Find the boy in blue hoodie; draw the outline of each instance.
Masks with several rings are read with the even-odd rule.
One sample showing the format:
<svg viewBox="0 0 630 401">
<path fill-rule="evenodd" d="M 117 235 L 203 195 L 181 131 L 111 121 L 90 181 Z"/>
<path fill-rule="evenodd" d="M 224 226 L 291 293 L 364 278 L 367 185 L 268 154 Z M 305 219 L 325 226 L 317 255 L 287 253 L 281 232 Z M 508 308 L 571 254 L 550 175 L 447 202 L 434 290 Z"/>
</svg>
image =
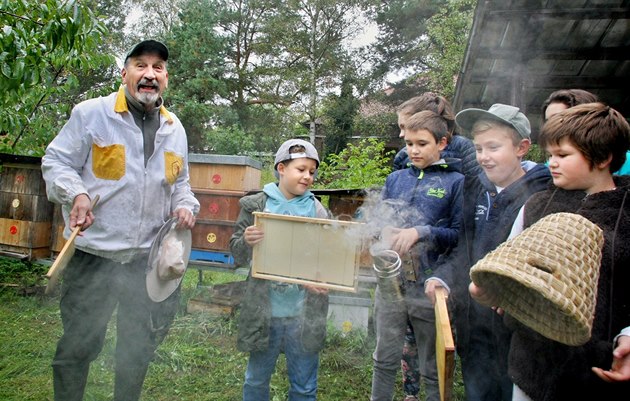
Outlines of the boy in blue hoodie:
<svg viewBox="0 0 630 401">
<path fill-rule="evenodd" d="M 323 347 L 326 335 L 326 321 L 328 309 L 328 290 L 313 286 L 292 284 L 254 278 L 250 274 L 239 314 L 237 348 L 250 354 L 243 389 L 243 401 L 268 401 L 270 397 L 270 382 L 279 353 L 285 353 L 289 380 L 289 401 L 316 400 L 319 352 Z M 263 239 L 265 233 L 254 224 L 253 212 L 258 211 L 286 215 L 324 218 L 329 217 L 328 212 L 309 190 L 313 183 L 319 163 L 317 151 L 311 143 L 298 139 L 291 139 L 281 145 L 275 157 L 275 168 L 278 182 L 265 185 L 262 192 L 240 198 L 241 211 L 236 223 L 236 229 L 230 240 L 230 248 L 237 264 L 250 264 L 252 255 L 252 247 Z"/>
<path fill-rule="evenodd" d="M 400 278 L 400 291 L 404 296 L 398 300 L 392 300 L 384 294 L 380 284 L 376 289 L 374 314 L 377 344 L 373 356 L 374 364 L 371 401 L 392 401 L 396 376 L 400 365 L 407 322 L 411 322 L 417 342 L 420 372 L 426 388 L 427 400 L 436 401 L 440 399 L 435 358 L 435 322 L 433 308 L 430 301 L 423 294 L 423 284 L 440 255 L 447 253 L 457 242 L 460 216 L 463 175 L 459 171 L 461 163 L 458 159 L 442 159 L 440 153 L 447 145 L 447 126 L 443 118 L 434 112 L 426 110 L 415 114 L 406 121 L 404 137 L 411 165 L 408 169 L 395 171 L 388 176 L 382 194 L 382 200 L 392 208 L 399 221 L 383 229 L 381 246 L 396 251 L 404 262 Z"/>
<path fill-rule="evenodd" d="M 484 171 L 473 177 L 466 177 L 463 192 L 463 217 L 457 246 L 425 284 L 425 291 L 430 300 L 435 301 L 435 287 L 443 286 L 450 292 L 449 301 L 457 335 L 456 347 L 461 360 L 464 383 L 467 401 L 510 401 L 512 394 L 512 385 L 507 373 L 507 354 L 509 347 L 510 333 L 503 324 L 502 318 L 490 309 L 472 301 L 468 293 L 470 267 L 507 239 L 511 228 L 520 208 L 533 193 L 544 190 L 551 181 L 550 173 L 544 165 L 522 160 L 530 148 L 530 124 L 527 118 L 517 107 L 501 104 L 494 104 L 488 110 L 466 109 L 456 115 L 457 124 L 472 135 L 479 164 Z"/>
</svg>

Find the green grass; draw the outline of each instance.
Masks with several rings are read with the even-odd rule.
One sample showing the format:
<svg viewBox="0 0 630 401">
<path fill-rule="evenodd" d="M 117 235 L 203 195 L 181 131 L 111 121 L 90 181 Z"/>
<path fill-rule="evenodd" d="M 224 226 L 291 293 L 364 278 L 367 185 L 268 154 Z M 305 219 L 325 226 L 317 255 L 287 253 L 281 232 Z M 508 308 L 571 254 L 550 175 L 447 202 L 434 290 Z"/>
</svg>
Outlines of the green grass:
<svg viewBox="0 0 630 401">
<path fill-rule="evenodd" d="M 146 378 L 142 401 L 186 401 L 191 400 L 233 401 L 241 399 L 241 389 L 248 356 L 236 350 L 236 321 L 234 317 L 218 317 L 203 313 L 186 314 L 185 307 L 187 300 L 198 292 L 198 274 L 196 270 L 189 270 L 184 280 L 181 309 L 164 343 L 160 346 Z M 24 296 L 14 287 L 0 287 L 0 401 L 40 401 L 53 399 L 51 363 L 57 341 L 62 332 L 58 307 L 58 298 L 40 295 Z M 326 348 L 321 353 L 318 399 L 328 401 L 368 400 L 371 384 L 371 355 L 374 345 L 374 338 L 354 332 L 345 335 L 330 325 Z M 108 331 L 104 348 L 97 360 L 92 363 L 85 397 L 85 401 L 98 401 L 111 400 L 113 396 L 113 357 L 115 341 L 115 328 L 113 323 Z M 272 401 L 286 400 L 288 387 L 284 358 L 280 357 L 272 383 Z M 243 279 L 243 276 L 224 273 L 204 272 L 203 286 Z M 461 379 L 457 370 L 453 400 L 463 400 Z M 395 400 L 402 400 L 403 395 L 399 384 Z"/>
</svg>

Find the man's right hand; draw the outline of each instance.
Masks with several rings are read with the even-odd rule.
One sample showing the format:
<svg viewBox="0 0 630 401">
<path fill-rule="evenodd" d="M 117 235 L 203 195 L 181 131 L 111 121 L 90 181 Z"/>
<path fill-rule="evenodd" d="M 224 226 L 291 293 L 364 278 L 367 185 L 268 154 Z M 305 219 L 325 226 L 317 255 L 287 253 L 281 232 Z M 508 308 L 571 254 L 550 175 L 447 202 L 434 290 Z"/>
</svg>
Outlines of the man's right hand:
<svg viewBox="0 0 630 401">
<path fill-rule="evenodd" d="M 81 230 L 87 229 L 93 222 L 95 218 L 94 214 L 92 213 L 91 200 L 87 194 L 78 194 L 74 199 L 72 208 L 70 212 L 70 230 L 74 229 L 78 225 L 82 226 Z"/>
</svg>

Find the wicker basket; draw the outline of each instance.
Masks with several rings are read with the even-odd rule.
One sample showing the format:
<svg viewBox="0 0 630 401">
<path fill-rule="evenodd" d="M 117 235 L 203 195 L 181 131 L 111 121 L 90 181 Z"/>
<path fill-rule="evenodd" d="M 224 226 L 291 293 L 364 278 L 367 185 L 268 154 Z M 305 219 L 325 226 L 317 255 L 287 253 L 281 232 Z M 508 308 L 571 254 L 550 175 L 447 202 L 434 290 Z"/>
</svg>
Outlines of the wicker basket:
<svg viewBox="0 0 630 401">
<path fill-rule="evenodd" d="M 514 238 L 507 241 L 474 265 L 469 274 L 476 285 L 489 289 L 498 296 L 497 305 L 522 323 L 546 337 L 568 345 L 581 345 L 589 340 L 594 316 L 602 248 L 604 240 L 602 230 L 596 225 L 580 215 L 568 213 L 557 213 L 545 217 Z"/>
</svg>

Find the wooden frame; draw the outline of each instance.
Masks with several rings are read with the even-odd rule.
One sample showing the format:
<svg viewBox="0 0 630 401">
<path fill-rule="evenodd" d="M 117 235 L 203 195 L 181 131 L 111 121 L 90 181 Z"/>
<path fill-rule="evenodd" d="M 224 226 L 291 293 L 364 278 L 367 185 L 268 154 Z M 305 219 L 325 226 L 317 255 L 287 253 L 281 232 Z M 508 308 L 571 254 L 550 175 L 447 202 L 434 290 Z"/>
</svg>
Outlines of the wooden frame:
<svg viewBox="0 0 630 401">
<path fill-rule="evenodd" d="M 261 227 L 265 234 L 264 240 L 253 247 L 252 268 L 252 277 L 292 283 L 313 285 L 340 291 L 357 292 L 361 240 L 358 234 L 353 235 L 347 231 L 353 227 L 357 228 L 363 223 L 254 212 L 256 226 Z"/>
<path fill-rule="evenodd" d="M 449 401 L 452 395 L 453 377 L 455 362 L 455 349 L 446 302 L 447 294 L 444 288 L 438 287 L 435 291 L 436 300 L 434 308 L 435 312 L 436 332 L 436 361 L 437 365 L 440 396 L 440 401 Z"/>
</svg>

